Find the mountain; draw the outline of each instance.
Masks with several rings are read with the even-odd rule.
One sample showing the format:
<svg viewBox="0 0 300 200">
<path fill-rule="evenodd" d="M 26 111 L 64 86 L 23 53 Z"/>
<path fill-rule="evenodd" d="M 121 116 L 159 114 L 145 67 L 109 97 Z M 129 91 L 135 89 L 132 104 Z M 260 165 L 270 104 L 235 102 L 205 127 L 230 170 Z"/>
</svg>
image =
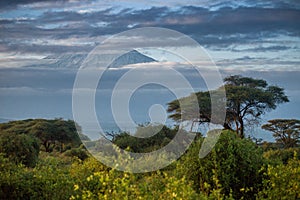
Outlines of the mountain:
<svg viewBox="0 0 300 200">
<path fill-rule="evenodd" d="M 77 69 L 80 67 L 84 60 L 87 56 L 87 54 L 62 54 L 64 55 L 54 56 L 48 56 L 44 58 L 42 63 L 40 64 L 29 65 L 25 67 L 37 68 L 40 67 L 40 68 L 59 69 Z M 109 67 L 113 68 L 117 68 L 123 66 L 131 64 L 144 63 L 152 62 L 156 62 L 157 61 L 152 58 L 147 56 L 135 50 L 134 50 L 122 55 L 114 60 Z M 104 56 L 104 60 L 105 59 L 105 55 L 100 56 Z"/>
<path fill-rule="evenodd" d="M 62 69 L 78 69 L 81 65 L 85 58 L 86 58 L 87 54 L 64 54 L 58 56 L 54 55 L 48 56 L 42 59 L 39 64 L 35 64 L 24 66 L 27 68 L 35 68 Z"/>
<path fill-rule="evenodd" d="M 49 64 L 49 66 L 47 67 L 54 68 L 61 68 L 76 69 L 80 67 L 85 58 L 86 58 L 87 54 L 64 54 L 62 55 L 55 59 L 55 58 L 49 56 L 43 59 L 51 59 L 55 61 L 54 63 Z"/>
<path fill-rule="evenodd" d="M 135 51 L 137 50 L 133 50 L 127 53 L 122 55 L 113 61 L 111 65 L 108 67 L 116 68 L 127 65 L 141 63 L 158 62 L 152 58 L 140 53 L 141 52 Z"/>
</svg>

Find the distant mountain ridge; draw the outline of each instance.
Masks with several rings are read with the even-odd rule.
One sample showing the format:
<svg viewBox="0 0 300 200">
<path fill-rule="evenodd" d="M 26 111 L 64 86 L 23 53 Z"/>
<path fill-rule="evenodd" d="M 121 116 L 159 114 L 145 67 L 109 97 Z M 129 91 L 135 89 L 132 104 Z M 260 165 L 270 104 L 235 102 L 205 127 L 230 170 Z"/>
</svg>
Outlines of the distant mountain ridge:
<svg viewBox="0 0 300 200">
<path fill-rule="evenodd" d="M 123 66 L 132 64 L 145 63 L 153 62 L 157 62 L 156 60 L 141 53 L 135 50 L 133 50 L 127 53 L 122 55 L 113 61 L 111 65 L 109 67 L 117 68 Z"/>
<path fill-rule="evenodd" d="M 27 67 L 39 68 L 38 67 L 53 69 L 76 69 L 80 68 L 81 65 L 87 56 L 89 54 L 64 54 L 57 57 L 52 55 L 46 57 L 42 60 L 49 60 L 49 63 L 36 64 L 32 65 L 24 66 Z M 129 52 L 122 55 L 114 60 L 108 67 L 115 68 L 121 67 L 126 65 L 142 63 L 157 62 L 156 60 L 141 53 L 135 50 L 133 50 Z"/>
</svg>

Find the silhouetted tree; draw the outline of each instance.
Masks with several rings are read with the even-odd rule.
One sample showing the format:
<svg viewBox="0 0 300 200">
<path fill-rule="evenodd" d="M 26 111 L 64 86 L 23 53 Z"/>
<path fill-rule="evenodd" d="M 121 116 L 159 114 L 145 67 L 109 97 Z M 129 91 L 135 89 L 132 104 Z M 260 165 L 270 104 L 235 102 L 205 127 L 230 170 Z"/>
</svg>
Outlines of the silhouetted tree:
<svg viewBox="0 0 300 200">
<path fill-rule="evenodd" d="M 272 119 L 274 120 L 269 120 L 268 123 L 263 125 L 262 128 L 269 131 L 273 132 L 273 135 L 278 143 L 282 143 L 283 144 L 285 148 L 294 147 L 299 143 L 300 139 L 300 120 L 294 119 Z"/>
<path fill-rule="evenodd" d="M 244 136 L 245 123 L 250 122 L 257 122 L 263 114 L 267 111 L 273 110 L 277 108 L 277 105 L 289 101 L 288 97 L 284 94 L 284 89 L 277 86 L 269 86 L 265 80 L 257 79 L 237 75 L 224 78 L 225 85 L 216 90 L 208 92 L 209 91 L 203 91 L 195 93 L 198 99 L 199 110 L 194 108 L 195 103 L 192 97 L 193 94 L 189 96 L 169 102 L 167 111 L 172 114 L 168 116 L 176 121 L 185 121 L 189 120 L 194 122 L 203 123 L 211 122 L 211 101 L 210 94 L 214 94 L 214 97 L 218 97 L 218 93 L 224 86 L 226 91 L 226 118 L 223 125 L 225 129 L 235 130 L 238 135 L 243 138 Z M 222 95 L 219 95 L 220 99 L 214 99 L 214 101 L 223 101 Z M 182 110 L 180 105 L 184 105 Z M 182 116 L 187 116 L 183 120 Z"/>
</svg>

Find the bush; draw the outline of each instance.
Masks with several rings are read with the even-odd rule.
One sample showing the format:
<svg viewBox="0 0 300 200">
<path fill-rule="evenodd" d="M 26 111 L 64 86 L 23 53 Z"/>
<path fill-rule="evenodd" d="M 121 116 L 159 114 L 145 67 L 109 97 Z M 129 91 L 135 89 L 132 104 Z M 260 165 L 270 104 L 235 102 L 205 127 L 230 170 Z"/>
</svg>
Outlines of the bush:
<svg viewBox="0 0 300 200">
<path fill-rule="evenodd" d="M 281 164 L 274 166 L 268 165 L 265 170 L 265 177 L 263 181 L 263 189 L 259 193 L 257 199 L 280 199 L 284 200 L 284 199 L 288 200 L 293 199 L 300 199 L 300 162 L 300 161 L 295 154 L 295 158 L 288 161 L 287 165 Z"/>
<path fill-rule="evenodd" d="M 55 119 L 51 120 L 41 119 L 26 119 L 28 120 L 12 121 L 6 123 L 0 124 L 0 133 L 18 134 L 22 134 L 31 135 L 39 139 L 41 143 L 43 149 L 47 152 L 51 152 L 55 149 L 61 152 L 65 151 L 64 146 L 69 145 L 73 147 L 78 147 L 82 144 L 80 138 L 84 140 L 89 140 L 87 136 L 86 136 L 81 133 L 77 134 L 76 126 L 80 132 L 80 128 L 75 122 L 71 120 Z"/>
<path fill-rule="evenodd" d="M 293 159 L 295 151 L 297 155 L 298 160 L 299 158 L 300 160 L 300 148 L 287 148 L 289 149 L 284 149 L 270 150 L 266 152 L 263 153 L 264 157 L 268 159 L 269 163 L 274 165 L 277 164 L 284 163 L 282 164 L 287 164 L 290 159 Z"/>
<path fill-rule="evenodd" d="M 150 125 L 146 126 L 142 126 L 138 127 L 136 132 L 134 136 L 132 136 L 129 134 L 125 132 L 126 133 L 121 133 L 118 135 L 113 139 L 113 143 L 120 147 L 120 148 L 125 149 L 129 147 L 131 151 L 136 152 L 150 152 L 159 149 L 164 146 L 168 144 L 173 138 L 176 134 L 178 130 L 176 129 L 171 129 L 166 126 L 162 125 Z"/>
<path fill-rule="evenodd" d="M 4 153 L 10 160 L 16 163 L 21 163 L 29 167 L 34 167 L 36 164 L 38 160 L 39 150 L 39 145 L 38 141 L 35 137 L 28 135 L 24 134 L 2 133 L 0 135 L 0 152 Z"/>
<path fill-rule="evenodd" d="M 205 158 L 201 159 L 199 157 L 199 152 L 203 139 L 198 139 L 189 149 L 187 153 L 178 164 L 177 169 L 180 175 L 186 177 L 193 182 L 194 188 L 198 191 L 209 195 L 213 189 L 221 189 L 223 195 L 229 196 L 232 192 L 233 197 L 237 199 L 243 198 L 252 200 L 259 189 L 261 184 L 262 176 L 259 172 L 263 164 L 262 150 L 255 145 L 251 140 L 239 138 L 234 132 L 227 131 L 223 131 L 217 143 L 212 151 Z M 213 181 L 214 178 L 219 181 Z"/>
<path fill-rule="evenodd" d="M 57 165 L 57 158 L 53 158 L 39 164 L 33 169 L 28 168 L 21 164 L 17 165 L 13 163 L 9 162 L 9 160 L 0 155 L 0 195 L 1 199 L 18 199 L 22 200 L 33 199 L 69 199 L 73 192 L 73 185 L 74 181 L 67 171 Z"/>
<path fill-rule="evenodd" d="M 199 136 L 181 159 L 161 171 L 138 174 L 123 173 L 110 168 L 99 162 L 93 157 L 86 157 L 86 150 L 82 147 L 68 150 L 64 154 L 55 151 L 50 153 L 41 151 L 37 162 L 34 168 L 25 166 L 27 157 L 15 150 L 21 149 L 28 153 L 25 149 L 30 147 L 31 136 L 22 134 L 20 130 L 20 134 L 6 133 L 0 135 L 1 148 L 5 150 L 6 154 L 0 154 L 0 199 L 101 199 L 201 199 L 205 200 L 226 199 L 300 199 L 299 189 L 300 185 L 300 172 L 299 149 L 290 149 L 265 152 L 264 156 L 268 162 L 264 161 L 261 148 L 256 146 L 251 140 L 238 138 L 234 132 L 223 131 L 213 150 L 203 159 L 199 159 L 199 151 L 204 139 L 203 137 Z M 157 164 L 164 160 L 163 156 L 154 157 L 150 156 L 143 159 L 142 163 L 135 167 L 142 169 L 152 163 Z M 105 147 L 105 143 L 99 140 L 92 145 L 97 144 L 101 147 Z M 107 159 L 119 159 L 121 158 L 107 155 Z M 26 160 L 17 160 L 21 158 Z"/>
<path fill-rule="evenodd" d="M 89 176 L 85 179 L 86 181 L 84 185 L 80 184 L 74 184 L 74 191 L 77 193 L 70 198 L 73 199 L 114 199 L 118 200 L 129 199 L 127 200 L 134 199 L 173 199 L 199 199 L 200 195 L 195 192 L 192 188 L 190 184 L 184 179 L 178 179 L 175 177 L 170 177 L 165 173 L 161 173 L 159 172 L 155 173 L 151 176 L 145 176 L 140 179 L 138 179 L 136 175 L 132 174 L 124 173 L 113 170 L 111 170 L 108 172 L 102 171 L 96 172 Z"/>
<path fill-rule="evenodd" d="M 77 148 L 71 148 L 71 149 L 66 151 L 64 154 L 65 156 L 76 157 L 82 160 L 84 160 L 88 158 L 89 156 L 86 150 L 81 146 Z"/>
</svg>

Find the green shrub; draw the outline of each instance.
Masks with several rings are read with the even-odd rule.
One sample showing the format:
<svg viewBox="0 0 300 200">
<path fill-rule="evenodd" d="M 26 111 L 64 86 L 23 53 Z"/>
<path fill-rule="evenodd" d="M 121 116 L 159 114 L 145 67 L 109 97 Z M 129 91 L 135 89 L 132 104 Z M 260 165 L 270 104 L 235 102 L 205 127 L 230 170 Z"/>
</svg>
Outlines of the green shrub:
<svg viewBox="0 0 300 200">
<path fill-rule="evenodd" d="M 300 199 L 300 161 L 295 154 L 294 159 L 289 160 L 286 165 L 282 164 L 275 166 L 269 165 L 263 169 L 265 172 L 265 177 L 263 181 L 263 189 L 259 193 L 257 199 L 278 199 L 287 200 L 296 199 Z"/>
<path fill-rule="evenodd" d="M 145 199 L 173 199 L 204 199 L 198 194 L 194 191 L 191 186 L 184 178 L 178 179 L 175 177 L 170 177 L 165 173 L 155 173 L 151 176 L 144 176 L 139 180 L 136 175 L 132 174 L 124 173 L 113 170 L 108 171 L 110 172 L 100 171 L 102 172 L 96 172 L 89 176 L 85 180 L 85 184 L 75 184 L 74 187 L 75 195 L 73 195 L 71 199 L 114 199 L 118 200 Z"/>
<path fill-rule="evenodd" d="M 266 159 L 268 159 L 269 163 L 274 165 L 275 164 L 281 164 L 279 163 L 287 164 L 288 162 L 288 160 L 293 159 L 295 151 L 297 154 L 297 158 L 300 159 L 300 148 L 287 148 L 289 149 L 284 149 L 270 150 L 266 152 L 263 154 Z"/>
<path fill-rule="evenodd" d="M 142 126 L 138 127 L 136 132 L 134 136 L 132 136 L 129 134 L 125 132 L 118 135 L 113 139 L 113 143 L 120 147 L 120 148 L 125 149 L 129 147 L 131 151 L 136 152 L 150 152 L 159 149 L 164 146 L 168 144 L 173 138 L 176 134 L 178 130 L 177 128 L 173 129 L 166 127 L 168 126 L 160 125 L 149 125 L 147 126 Z"/>
<path fill-rule="evenodd" d="M 259 171 L 263 164 L 262 150 L 255 145 L 250 139 L 242 139 L 236 136 L 235 132 L 223 131 L 217 143 L 212 151 L 205 158 L 201 159 L 199 157 L 199 152 L 203 139 L 199 139 L 191 146 L 186 154 L 177 165 L 178 175 L 186 177 L 193 182 L 194 188 L 198 191 L 209 195 L 213 189 L 220 189 L 225 196 L 229 196 L 232 192 L 233 197 L 237 199 L 243 198 L 248 199 L 253 199 L 261 184 L 262 176 Z M 218 185 L 213 179 L 213 177 L 218 180 Z"/>
<path fill-rule="evenodd" d="M 238 138 L 234 132 L 223 131 L 213 150 L 203 159 L 199 159 L 199 151 L 204 138 L 199 136 L 181 159 L 161 171 L 151 172 L 143 174 L 132 174 L 120 172 L 107 167 L 91 156 L 86 157 L 87 153 L 83 146 L 76 148 L 72 148 L 63 153 L 55 151 L 51 153 L 40 151 L 39 158 L 35 157 L 35 167 L 28 164 L 27 160 L 33 159 L 25 156 L 35 151 L 29 149 L 34 147 L 29 145 L 34 139 L 29 135 L 21 134 L 21 130 L 24 124 L 17 122 L 19 133 L 0 133 L 0 148 L 6 154 L 0 154 L 0 199 L 102 199 L 198 199 L 202 200 L 241 199 L 300 199 L 299 189 L 300 185 L 300 170 L 299 149 L 274 150 L 263 153 L 261 148 L 256 146 L 251 140 Z M 158 164 L 164 157 L 149 157 L 143 158 L 143 163 L 132 167 L 138 167 L 142 169 L 150 163 Z M 106 146 L 101 140 L 93 143 L 102 148 Z M 106 159 L 121 159 L 117 156 L 107 156 Z M 169 132 L 164 129 L 164 139 L 168 132 L 173 134 L 174 129 Z M 154 147 L 151 142 L 146 144 L 150 144 L 149 149 Z M 164 144 L 163 139 L 158 146 Z M 6 129 L 13 128 L 6 125 Z M 160 136 L 154 140 L 159 141 Z"/>
<path fill-rule="evenodd" d="M 87 136 L 86 136 L 81 133 L 77 134 L 77 129 L 80 133 L 80 128 L 75 122 L 71 120 L 55 119 L 51 120 L 43 119 L 26 119 L 28 120 L 12 121 L 6 123 L 0 124 L 0 133 L 18 134 L 22 134 L 31 135 L 39 139 L 42 148 L 41 149 L 47 152 L 52 152 L 54 149 L 61 152 L 65 151 L 64 146 L 69 145 L 73 147 L 78 147 L 82 144 L 80 138 L 85 140 L 89 140 Z"/>
<path fill-rule="evenodd" d="M 59 199 L 63 200 L 65 199 L 69 199 L 73 193 L 73 187 L 74 181 L 64 168 L 62 168 L 58 165 L 57 158 L 53 158 L 41 163 L 42 164 L 38 163 L 36 167 L 32 169 L 28 168 L 21 164 L 17 165 L 11 162 L 7 159 L 0 155 L 0 195 L 1 199 L 18 199 L 22 200 L 33 199 Z"/>
<path fill-rule="evenodd" d="M 77 148 L 71 148 L 71 149 L 66 151 L 64 154 L 66 156 L 72 157 L 76 157 L 82 160 L 84 160 L 88 158 L 89 156 L 88 152 L 81 146 Z"/>
<path fill-rule="evenodd" d="M 34 167 L 36 164 L 38 159 L 39 151 L 39 145 L 38 141 L 35 137 L 28 135 L 24 134 L 2 133 L 0 135 L 0 152 L 5 154 L 10 160 L 16 163 L 21 163 L 29 167 Z"/>
</svg>

